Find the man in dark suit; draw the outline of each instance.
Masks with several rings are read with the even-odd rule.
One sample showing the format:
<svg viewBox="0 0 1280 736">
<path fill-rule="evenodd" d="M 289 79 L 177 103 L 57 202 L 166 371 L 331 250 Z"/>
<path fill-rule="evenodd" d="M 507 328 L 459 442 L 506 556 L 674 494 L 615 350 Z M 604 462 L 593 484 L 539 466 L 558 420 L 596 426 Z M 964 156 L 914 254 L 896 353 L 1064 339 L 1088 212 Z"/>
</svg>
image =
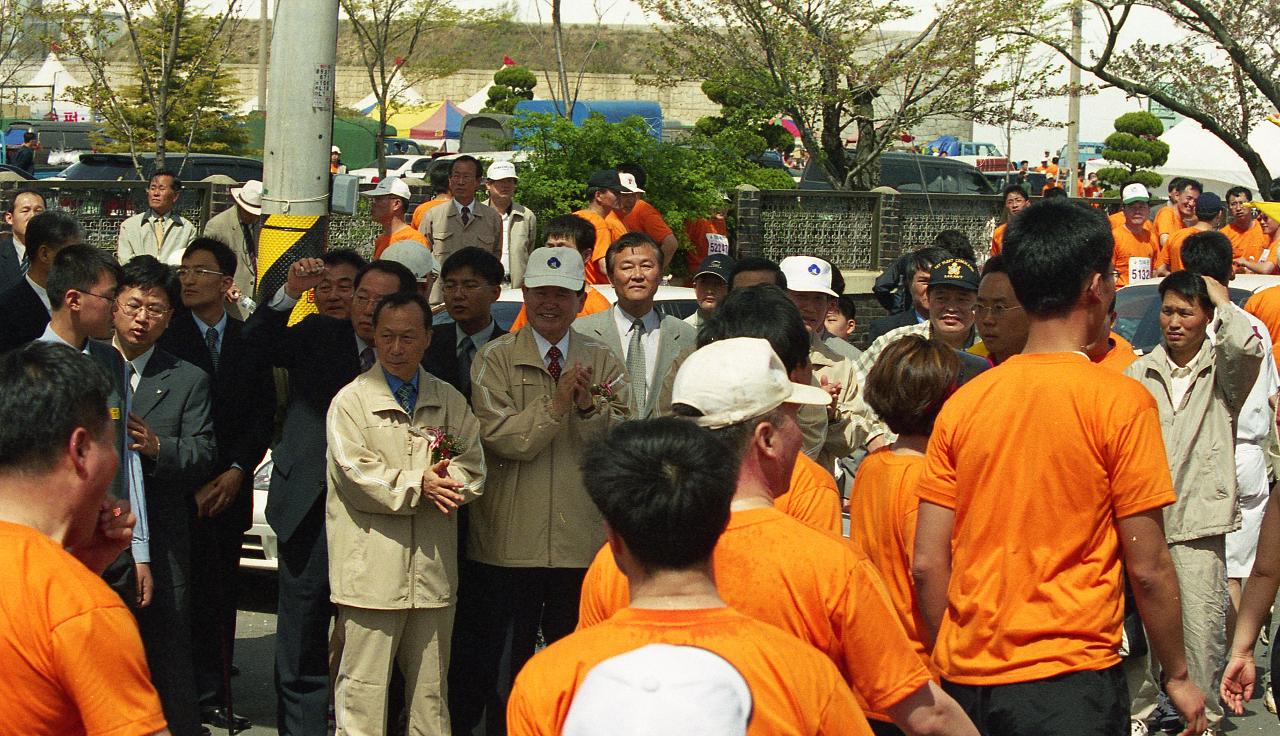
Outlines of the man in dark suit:
<svg viewBox="0 0 1280 736">
<path fill-rule="evenodd" d="M 0 314 L 4 314 L 4 320 L 0 322 L 0 352 L 8 351 L 40 337 L 49 323 L 52 309 L 46 286 L 54 257 L 64 246 L 83 243 L 83 233 L 75 219 L 61 211 L 48 211 L 33 216 L 24 228 L 25 241 L 30 263 L 27 273 L 6 289 L 0 290 Z"/>
<path fill-rule="evenodd" d="M 127 362 L 134 396 L 127 426 L 131 449 L 139 452 L 147 494 L 154 587 L 152 605 L 135 612 L 153 681 L 159 694 L 171 734 L 178 736 L 199 736 L 204 733 L 196 706 L 194 672 L 191 654 L 192 642 L 190 584 L 191 555 L 190 526 L 193 493 L 208 479 L 216 453 L 206 373 L 155 346 L 169 324 L 177 298 L 177 282 L 172 269 L 151 256 L 138 256 L 124 266 L 114 313 L 115 345 Z"/>
<path fill-rule="evenodd" d="M 489 341 L 507 333 L 492 319 L 491 308 L 501 292 L 503 269 L 500 261 L 489 252 L 473 247 L 466 247 L 450 255 L 441 268 L 441 279 L 445 308 L 454 322 L 434 328 L 431 342 L 423 360 L 423 366 L 433 375 L 450 384 L 470 399 L 470 369 L 475 353 Z"/>
<path fill-rule="evenodd" d="M 290 311 L 301 295 L 324 280 L 326 267 L 321 259 L 302 259 L 288 267 L 287 283 L 252 314 L 242 333 L 259 357 L 289 370 L 290 392 L 281 439 L 273 450 L 274 463 L 266 514 L 279 542 L 279 588 L 275 667 L 279 731 L 284 736 L 311 736 L 328 732 L 329 672 L 327 657 L 328 628 L 332 609 L 329 599 L 328 562 L 324 524 L 326 461 L 325 417 L 331 400 L 340 389 L 375 362 L 372 315 L 377 301 L 390 293 L 416 290 L 415 278 L 402 264 L 385 261 L 370 262 L 357 273 L 349 321 L 313 314 L 292 327 L 287 326 Z"/>
<path fill-rule="evenodd" d="M 28 269 L 32 252 L 27 249 L 25 235 L 28 223 L 32 218 L 45 210 L 45 200 L 43 195 L 33 190 L 19 190 L 9 201 L 4 217 L 12 233 L 0 238 L 0 293 L 19 282 Z"/>
<path fill-rule="evenodd" d="M 178 272 L 182 304 L 158 343 L 161 348 L 202 369 L 210 376 L 211 417 L 218 450 L 209 480 L 194 493 L 197 515 L 192 528 L 192 568 L 191 589 L 195 680 L 202 721 L 218 729 L 244 730 L 251 726 L 247 719 L 234 715 L 228 686 L 234 645 L 241 539 L 252 523 L 253 475 L 271 440 L 274 399 L 272 376 L 264 363 L 247 359 L 248 348 L 241 333 L 244 324 L 226 311 L 226 294 L 233 286 L 238 261 L 232 249 L 215 239 L 201 236 L 185 250 Z"/>
</svg>

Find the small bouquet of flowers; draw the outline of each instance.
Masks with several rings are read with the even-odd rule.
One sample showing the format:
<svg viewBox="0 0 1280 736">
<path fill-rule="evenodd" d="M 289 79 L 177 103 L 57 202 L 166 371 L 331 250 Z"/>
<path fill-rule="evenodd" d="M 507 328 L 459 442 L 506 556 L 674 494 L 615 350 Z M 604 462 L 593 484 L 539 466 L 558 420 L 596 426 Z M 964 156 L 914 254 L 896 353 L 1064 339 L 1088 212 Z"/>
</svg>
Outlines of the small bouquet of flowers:
<svg viewBox="0 0 1280 736">
<path fill-rule="evenodd" d="M 442 427 L 420 427 L 409 426 L 409 433 L 427 441 L 429 449 L 436 460 L 450 459 L 462 453 L 466 448 L 464 441 L 457 436 L 446 432 Z"/>
<path fill-rule="evenodd" d="M 615 392 L 615 387 L 623 380 L 624 374 L 619 374 L 614 380 L 606 384 L 593 384 L 590 389 L 590 392 L 593 397 L 600 397 L 607 401 L 613 397 Z"/>
</svg>

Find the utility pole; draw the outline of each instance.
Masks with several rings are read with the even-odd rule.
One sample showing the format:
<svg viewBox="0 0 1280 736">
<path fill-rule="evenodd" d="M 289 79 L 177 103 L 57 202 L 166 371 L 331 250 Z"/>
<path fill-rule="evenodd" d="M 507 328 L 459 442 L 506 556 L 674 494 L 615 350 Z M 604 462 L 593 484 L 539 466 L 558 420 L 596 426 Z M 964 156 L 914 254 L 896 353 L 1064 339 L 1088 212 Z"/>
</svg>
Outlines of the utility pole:
<svg viewBox="0 0 1280 736">
<path fill-rule="evenodd" d="M 280 0 L 275 13 L 275 23 L 290 31 L 273 36 L 264 150 L 263 222 L 259 241 L 257 263 L 257 302 L 270 299 L 286 280 L 288 266 L 300 258 L 321 256 L 326 247 L 330 188 L 329 156 L 334 104 L 338 0 Z M 314 300 L 302 299 L 293 317 L 314 309 Z"/>
<path fill-rule="evenodd" d="M 1067 141 L 1065 155 L 1059 163 L 1067 168 L 1066 188 L 1068 196 L 1072 197 L 1076 196 L 1077 170 L 1079 151 L 1080 96 L 1081 75 L 1079 67 L 1073 64 L 1070 67 L 1070 88 L 1068 102 L 1068 116 Z M 1080 59 L 1082 48 L 1082 0 L 1073 0 L 1070 10 L 1071 16 L 1071 52 L 1073 58 Z"/>
<path fill-rule="evenodd" d="M 270 39 L 268 28 L 268 0 L 260 0 L 259 27 L 258 81 L 257 96 L 257 110 L 266 112 L 267 78 L 267 63 Z"/>
</svg>

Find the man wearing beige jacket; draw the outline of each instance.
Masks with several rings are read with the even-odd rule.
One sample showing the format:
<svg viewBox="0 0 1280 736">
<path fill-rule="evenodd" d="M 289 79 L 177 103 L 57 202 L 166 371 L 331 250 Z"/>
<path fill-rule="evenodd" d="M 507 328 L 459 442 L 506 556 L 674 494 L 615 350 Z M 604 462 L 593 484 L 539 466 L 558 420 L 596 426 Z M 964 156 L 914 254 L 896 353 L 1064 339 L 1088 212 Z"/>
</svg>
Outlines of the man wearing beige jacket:
<svg viewBox="0 0 1280 736">
<path fill-rule="evenodd" d="M 467 556 L 470 561 L 459 601 L 459 618 L 470 622 L 455 642 L 455 650 L 467 654 L 456 659 L 451 673 L 451 709 L 456 733 L 470 733 L 483 715 L 491 733 L 500 732 L 505 719 L 505 700 L 515 675 L 533 653 L 539 630 L 548 645 L 576 629 L 581 584 L 587 568 L 605 539 L 602 519 L 585 491 L 579 466 L 583 446 L 626 418 L 630 400 L 625 370 L 607 346 L 570 329 L 585 299 L 583 260 L 575 248 L 538 248 L 530 254 L 523 290 L 529 326 L 487 342 L 472 363 L 472 400 L 490 469 L 484 495 L 469 508 Z"/>
<path fill-rule="evenodd" d="M 458 391 L 419 367 L 430 338 L 431 312 L 424 296 L 403 291 L 381 299 L 374 314 L 374 344 L 378 362 L 337 393 L 327 415 L 328 471 L 326 518 L 331 599 L 338 607 L 338 620 L 344 639 L 335 692 L 337 734 L 381 734 L 386 732 L 387 693 L 393 663 L 398 663 L 405 680 L 405 700 L 409 713 L 409 734 L 450 735 L 446 685 L 457 583 L 457 508 L 479 495 L 486 474 L 479 424 Z"/>
<path fill-rule="evenodd" d="M 1164 508 L 1165 534 L 1179 582 L 1187 666 L 1192 680 L 1207 695 L 1217 694 L 1226 653 L 1227 595 L 1225 535 L 1241 526 L 1234 452 L 1237 422 L 1263 362 L 1266 347 L 1243 311 L 1231 302 L 1227 287 L 1232 275 L 1231 245 L 1224 235 L 1206 232 L 1187 239 L 1183 247 L 1184 262 L 1192 270 L 1177 271 L 1160 283 L 1162 342 L 1124 371 L 1150 391 L 1158 405 L 1169 467 L 1177 494 L 1176 503 Z M 1135 674 L 1130 664 L 1131 720 L 1142 723 L 1153 711 L 1158 688 L 1148 669 Z M 1210 733 L 1219 733 L 1224 714 L 1217 697 L 1206 697 L 1205 710 Z"/>
</svg>

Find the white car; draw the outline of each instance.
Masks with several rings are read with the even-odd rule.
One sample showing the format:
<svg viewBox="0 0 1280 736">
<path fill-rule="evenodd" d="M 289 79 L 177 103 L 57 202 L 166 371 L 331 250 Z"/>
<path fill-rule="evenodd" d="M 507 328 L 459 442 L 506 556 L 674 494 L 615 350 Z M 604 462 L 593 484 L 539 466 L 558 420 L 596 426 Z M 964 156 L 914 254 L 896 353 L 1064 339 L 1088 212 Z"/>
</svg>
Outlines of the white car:
<svg viewBox="0 0 1280 736">
<path fill-rule="evenodd" d="M 1116 292 L 1116 304 L 1117 318 L 1113 329 L 1131 343 L 1139 354 L 1145 354 L 1154 348 L 1162 338 L 1159 320 L 1161 301 L 1158 290 L 1162 277 L 1131 282 Z M 1241 306 L 1255 293 L 1267 288 L 1280 285 L 1280 275 L 1238 274 L 1229 284 L 1229 296 L 1234 303 Z"/>
<path fill-rule="evenodd" d="M 426 155 L 398 155 L 385 157 L 386 177 L 415 178 L 425 179 L 430 170 L 432 161 L 437 157 Z M 377 167 L 375 166 L 352 170 L 347 173 L 351 175 L 358 176 L 361 184 L 376 184 L 380 179 Z"/>
<path fill-rule="evenodd" d="M 243 536 L 241 555 L 241 568 L 276 571 L 278 567 L 278 540 L 274 531 L 266 521 L 265 512 L 273 463 L 270 449 L 254 473 L 252 488 L 253 497 L 252 526 Z"/>
</svg>

